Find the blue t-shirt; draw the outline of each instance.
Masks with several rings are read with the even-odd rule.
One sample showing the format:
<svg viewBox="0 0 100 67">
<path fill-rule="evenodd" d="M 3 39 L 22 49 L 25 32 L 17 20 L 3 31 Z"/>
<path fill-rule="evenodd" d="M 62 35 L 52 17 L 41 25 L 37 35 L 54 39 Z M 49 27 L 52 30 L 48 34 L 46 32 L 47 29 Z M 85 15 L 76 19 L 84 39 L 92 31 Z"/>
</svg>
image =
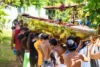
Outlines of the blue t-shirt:
<svg viewBox="0 0 100 67">
<path fill-rule="evenodd" d="M 91 22 L 88 20 L 86 20 L 85 23 L 86 26 L 90 26 Z"/>
</svg>

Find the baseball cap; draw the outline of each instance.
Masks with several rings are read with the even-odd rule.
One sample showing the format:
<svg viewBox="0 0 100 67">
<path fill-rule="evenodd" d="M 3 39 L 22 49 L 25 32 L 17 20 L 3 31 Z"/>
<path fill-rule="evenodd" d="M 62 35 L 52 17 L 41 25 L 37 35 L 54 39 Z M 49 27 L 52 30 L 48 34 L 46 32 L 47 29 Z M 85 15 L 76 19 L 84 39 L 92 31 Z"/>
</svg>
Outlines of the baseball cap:
<svg viewBox="0 0 100 67">
<path fill-rule="evenodd" d="M 76 49 L 77 47 L 77 45 L 75 43 L 75 37 L 71 36 L 70 35 L 67 39 L 66 45 L 68 49 Z"/>
</svg>

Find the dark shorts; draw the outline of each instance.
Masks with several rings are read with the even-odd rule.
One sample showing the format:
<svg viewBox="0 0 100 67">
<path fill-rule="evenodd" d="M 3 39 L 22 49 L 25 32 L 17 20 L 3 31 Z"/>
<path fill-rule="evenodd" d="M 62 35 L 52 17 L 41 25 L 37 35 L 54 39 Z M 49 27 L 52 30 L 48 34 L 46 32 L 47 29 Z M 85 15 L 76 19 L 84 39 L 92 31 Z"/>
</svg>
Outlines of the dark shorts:
<svg viewBox="0 0 100 67">
<path fill-rule="evenodd" d="M 31 64 L 31 67 L 38 67 L 37 63 L 35 64 Z"/>
<path fill-rule="evenodd" d="M 21 56 L 24 60 L 24 56 L 25 50 L 23 49 L 20 50 L 21 54 Z"/>
<path fill-rule="evenodd" d="M 21 56 L 21 51 L 19 50 L 17 50 L 16 54 L 17 56 Z"/>
</svg>

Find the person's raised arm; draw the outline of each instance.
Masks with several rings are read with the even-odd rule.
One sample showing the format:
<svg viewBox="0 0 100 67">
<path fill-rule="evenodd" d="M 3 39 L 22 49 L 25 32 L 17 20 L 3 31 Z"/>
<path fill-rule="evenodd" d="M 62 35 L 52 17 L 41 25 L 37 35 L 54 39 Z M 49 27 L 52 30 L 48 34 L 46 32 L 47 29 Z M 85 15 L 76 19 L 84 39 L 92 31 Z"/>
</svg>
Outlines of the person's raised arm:
<svg viewBox="0 0 100 67">
<path fill-rule="evenodd" d="M 15 40 L 14 39 L 15 31 L 13 29 L 12 33 L 11 44 L 11 49 L 13 49 L 13 45 Z"/>
<path fill-rule="evenodd" d="M 95 44 L 93 44 L 91 50 L 90 51 L 90 55 L 91 59 L 100 59 L 100 52 L 98 53 L 94 53 L 95 46 L 98 44 L 99 44 L 99 39 L 97 39 Z"/>
<path fill-rule="evenodd" d="M 90 60 L 90 56 L 89 49 L 89 45 L 85 46 L 87 47 L 87 52 L 85 57 L 82 53 L 81 56 L 82 61 L 87 62 Z"/>
<path fill-rule="evenodd" d="M 78 52 L 82 47 L 82 42 L 81 40 L 76 50 Z"/>
</svg>

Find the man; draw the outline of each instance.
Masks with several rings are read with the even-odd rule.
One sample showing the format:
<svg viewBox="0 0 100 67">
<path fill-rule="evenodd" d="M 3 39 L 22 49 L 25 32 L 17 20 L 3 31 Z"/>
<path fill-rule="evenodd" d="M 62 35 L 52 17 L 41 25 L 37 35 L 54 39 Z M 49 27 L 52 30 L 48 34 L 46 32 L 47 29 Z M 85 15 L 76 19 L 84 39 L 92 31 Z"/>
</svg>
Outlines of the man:
<svg viewBox="0 0 100 67">
<path fill-rule="evenodd" d="M 86 18 L 85 25 L 89 27 L 91 24 L 89 17 L 88 15 Z"/>
<path fill-rule="evenodd" d="M 12 29 L 11 27 L 12 31 L 12 35 L 11 44 L 11 49 L 13 49 L 13 44 L 15 44 L 14 33 L 15 33 L 16 25 L 18 22 L 18 20 L 16 18 L 13 22 Z"/>
<path fill-rule="evenodd" d="M 91 50 L 90 51 L 90 55 L 91 59 L 100 59 L 100 52 L 94 53 L 94 49 L 96 45 L 100 44 L 100 43 L 99 39 L 97 39 L 95 44 L 93 44 Z"/>
<path fill-rule="evenodd" d="M 95 58 L 95 56 L 92 56 L 96 54 L 94 53 L 99 53 L 100 52 L 100 48 L 98 42 L 99 41 L 96 41 L 98 38 L 97 36 L 92 36 L 90 40 L 92 41 L 94 45 L 92 45 L 92 48 L 94 49 L 90 50 L 91 52 L 90 53 L 91 63 L 91 67 L 100 67 L 100 59 L 97 59 L 99 55 Z M 96 44 L 98 45 L 95 45 L 95 42 L 96 42 L 97 42 Z M 95 61 L 95 59 L 96 59 L 96 60 Z M 100 42 L 99 42 L 99 43 L 100 43 Z"/>
<path fill-rule="evenodd" d="M 87 45 L 87 52 L 86 56 L 83 55 L 76 51 L 77 46 L 75 44 L 75 38 L 73 36 L 69 36 L 67 39 L 67 40 L 66 44 L 69 51 L 69 53 L 67 54 L 63 54 L 64 64 L 68 67 L 81 67 L 81 61 L 85 61 L 85 62 L 89 61 L 89 47 Z"/>
<path fill-rule="evenodd" d="M 25 28 L 21 28 L 20 31 L 20 33 L 18 35 L 18 39 L 20 43 L 20 52 L 22 60 L 23 62 L 24 58 L 24 51 L 25 53 L 24 45 L 26 44 L 25 41 L 23 46 L 23 43 L 22 43 L 25 38 L 25 34 L 27 30 Z"/>
<path fill-rule="evenodd" d="M 42 40 L 42 44 L 40 46 L 43 57 L 43 67 L 47 67 L 47 64 L 49 59 L 50 49 L 49 40 L 49 36 L 46 34 L 42 34 L 41 38 Z"/>
<path fill-rule="evenodd" d="M 13 43 L 11 44 L 15 43 L 15 47 L 16 47 L 17 54 L 16 55 L 18 56 L 16 56 L 20 64 L 21 62 L 21 61 L 20 57 L 21 59 L 20 54 L 20 43 L 18 39 L 18 35 L 20 32 L 20 27 L 19 22 L 16 22 L 15 25 L 15 29 L 12 34 L 13 39 L 12 37 L 13 41 L 12 40 Z"/>
<path fill-rule="evenodd" d="M 50 55 L 51 61 L 53 62 L 53 66 L 56 67 L 62 67 L 62 65 L 65 66 L 63 65 L 64 61 L 62 55 L 65 51 L 61 46 L 59 46 L 56 40 L 57 39 L 52 38 L 49 40 L 51 52 Z"/>
</svg>

